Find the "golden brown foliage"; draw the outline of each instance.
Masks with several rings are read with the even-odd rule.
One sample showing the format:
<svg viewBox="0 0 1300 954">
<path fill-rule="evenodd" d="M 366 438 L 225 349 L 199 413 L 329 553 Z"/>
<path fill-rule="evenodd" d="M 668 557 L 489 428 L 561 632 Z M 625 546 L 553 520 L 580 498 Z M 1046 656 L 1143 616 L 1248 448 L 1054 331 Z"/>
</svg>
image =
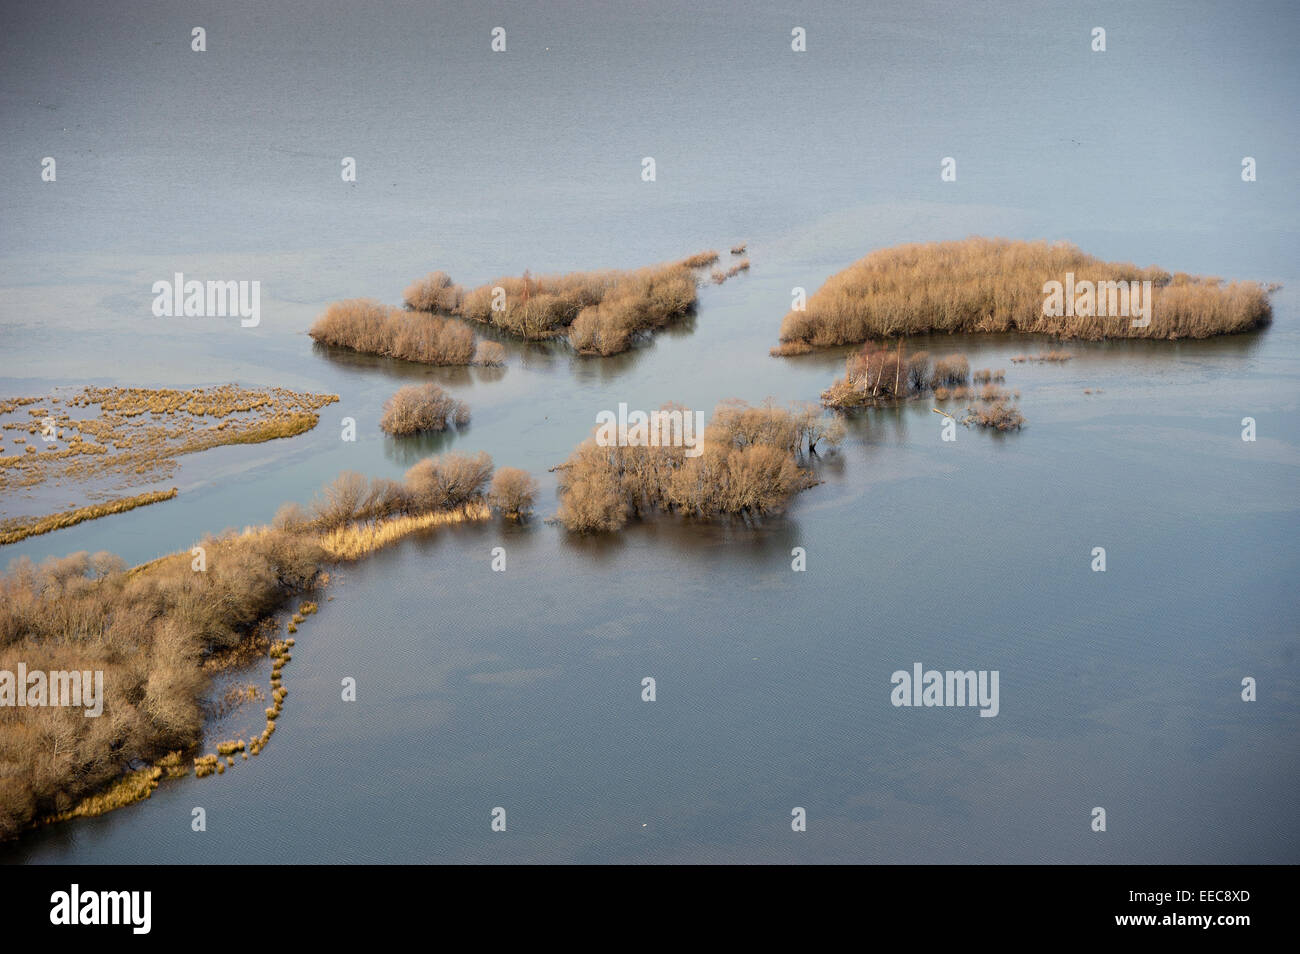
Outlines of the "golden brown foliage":
<svg viewBox="0 0 1300 954">
<path fill-rule="evenodd" d="M 372 299 L 351 299 L 331 304 L 314 324 L 309 333 L 314 340 L 323 344 L 425 364 L 455 366 L 473 364 L 476 352 L 476 339 L 470 328 L 461 322 L 423 311 L 409 311 L 388 306 Z"/>
<path fill-rule="evenodd" d="M 939 332 L 1004 332 L 1041 333 L 1090 339 L 1121 337 L 1164 338 L 1199 338 L 1254 329 L 1272 319 L 1267 288 L 1251 281 L 1223 284 L 1220 279 L 1168 273 L 1158 268 L 1104 262 L 1067 243 L 1028 242 L 974 237 L 961 241 L 908 245 L 875 251 L 832 277 L 808 300 L 806 310 L 788 312 L 779 333 L 783 345 L 829 346 L 860 342 L 873 338 Z M 1064 280 L 1069 271 L 1080 281 L 1153 281 L 1152 321 L 1145 327 L 1134 327 L 1128 318 L 1048 316 L 1044 314 L 1044 283 Z"/>
<path fill-rule="evenodd" d="M 404 301 L 407 306 L 417 311 L 432 312 L 452 312 L 459 306 L 462 293 L 460 287 L 453 284 L 450 278 L 445 272 L 435 271 L 411 284 L 404 293 Z"/>
<path fill-rule="evenodd" d="M 323 561 L 357 558 L 419 529 L 490 516 L 483 495 L 493 469 L 488 455 L 450 454 L 417 463 L 404 483 L 346 473 L 324 490 L 311 517 L 295 507 L 280 508 L 275 525 L 203 538 L 204 568 L 196 571 L 189 552 L 173 554 L 126 571 L 114 555 L 80 553 L 38 564 L 21 557 L 0 578 L 0 670 L 16 672 L 20 661 L 31 671 L 103 671 L 103 712 L 89 719 L 80 706 L 0 706 L 0 839 L 13 837 L 36 821 L 97 813 L 148 795 L 160 773 L 126 774 L 131 762 L 154 762 L 171 772 L 181 753 L 195 750 L 203 734 L 202 702 L 211 674 L 265 652 L 267 621 L 292 596 L 325 581 Z M 235 754 L 256 754 L 268 743 L 288 691 L 279 682 L 293 639 L 271 644 L 273 692 L 266 730 L 249 743 L 235 739 L 218 745 L 219 754 L 195 759 L 195 774 L 223 774 Z M 301 622 L 317 610 L 317 604 L 304 600 L 293 618 Z"/>
<path fill-rule="evenodd" d="M 0 579 L 0 670 L 15 672 L 20 661 L 31 670 L 103 671 L 103 714 L 87 719 L 79 707 L 0 707 L 0 837 L 12 837 L 34 820 L 71 811 L 85 797 L 117 781 L 131 760 L 150 761 L 197 744 L 202 728 L 201 697 L 208 684 L 202 661 L 239 645 L 289 593 L 309 587 L 323 555 L 313 538 L 266 530 L 239 535 L 228 534 L 203 540 L 207 570 L 194 573 L 188 553 L 153 562 L 144 572 L 124 572 L 104 555 L 90 558 L 84 552 L 38 565 L 20 557 Z"/>
<path fill-rule="evenodd" d="M 710 518 L 731 514 L 752 518 L 781 510 L 793 495 L 816 483 L 811 471 L 798 465 L 799 454 L 814 450 L 819 441 L 837 442 L 842 433 L 838 422 L 823 420 L 819 410 L 809 406 L 786 409 L 767 403 L 757 406 L 732 401 L 719 406 L 706 429 L 699 456 L 687 456 L 685 446 L 601 446 L 593 437 L 580 445 L 560 469 L 558 521 L 574 532 L 605 532 L 620 529 L 630 517 L 661 511 Z"/>
<path fill-rule="evenodd" d="M 107 515 L 125 512 L 138 507 L 174 498 L 178 492 L 175 487 L 169 490 L 151 492 L 75 509 L 61 513 L 37 518 L 15 518 L 0 522 L 0 545 L 10 544 L 31 536 L 43 534 Z"/>
<path fill-rule="evenodd" d="M 498 469 L 492 481 L 488 499 L 492 506 L 509 518 L 517 519 L 532 509 L 538 490 L 537 483 L 528 472 L 518 468 L 504 467 Z"/>
<path fill-rule="evenodd" d="M 408 303 L 435 302 L 438 310 L 498 327 L 529 340 L 542 340 L 567 335 L 572 346 L 581 353 L 607 355 L 626 350 L 637 339 L 688 315 L 694 307 L 698 290 L 695 271 L 718 261 L 717 251 L 710 251 L 676 262 L 629 271 L 607 270 L 536 276 L 529 274 L 502 277 L 465 292 L 440 273 L 436 283 L 432 276 L 408 290 Z"/>
<path fill-rule="evenodd" d="M 431 382 L 422 385 L 413 385 L 399 389 L 385 404 L 380 426 L 387 434 L 406 435 L 429 431 L 445 431 L 449 426 L 462 427 L 469 423 L 470 413 L 468 406 L 444 392 L 438 385 Z"/>
</svg>

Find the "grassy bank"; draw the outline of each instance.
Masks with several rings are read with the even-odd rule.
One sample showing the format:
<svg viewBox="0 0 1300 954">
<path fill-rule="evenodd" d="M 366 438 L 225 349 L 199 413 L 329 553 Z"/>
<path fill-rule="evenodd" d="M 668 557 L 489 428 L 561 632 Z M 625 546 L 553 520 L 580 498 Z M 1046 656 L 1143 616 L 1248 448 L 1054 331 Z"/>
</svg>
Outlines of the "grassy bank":
<svg viewBox="0 0 1300 954">
<path fill-rule="evenodd" d="M 0 706 L 0 837 L 12 837 L 39 822 L 97 814 L 148 796 L 162 775 L 189 774 L 180 756 L 194 752 L 204 736 L 203 702 L 214 674 L 268 655 L 273 659 L 272 698 L 267 729 L 251 741 L 231 740 L 213 756 L 202 756 L 194 765 L 196 774 L 218 773 L 267 744 L 287 691 L 279 681 L 292 641 L 275 641 L 276 615 L 291 598 L 323 583 L 323 568 L 331 562 L 358 559 L 408 535 L 437 526 L 488 518 L 492 461 L 485 455 L 450 454 L 417 462 L 401 482 L 346 473 L 324 489 L 310 509 L 286 504 L 271 525 L 203 538 L 201 566 L 188 550 L 128 570 L 114 555 L 81 553 L 37 564 L 19 557 L 0 578 L 0 670 L 103 672 L 102 715 L 89 719 L 75 706 Z M 291 632 L 317 606 L 304 602 L 290 624 Z"/>
</svg>

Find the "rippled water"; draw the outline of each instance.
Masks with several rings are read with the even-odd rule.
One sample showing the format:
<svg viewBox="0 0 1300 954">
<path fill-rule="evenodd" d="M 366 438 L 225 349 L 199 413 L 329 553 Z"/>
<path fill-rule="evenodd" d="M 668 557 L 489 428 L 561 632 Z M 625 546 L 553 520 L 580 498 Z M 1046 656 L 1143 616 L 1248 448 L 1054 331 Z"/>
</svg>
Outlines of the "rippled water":
<svg viewBox="0 0 1300 954">
<path fill-rule="evenodd" d="M 925 401 L 856 417 L 841 453 L 817 465 L 824 482 L 759 530 L 660 520 L 606 540 L 575 540 L 542 520 L 442 530 L 344 570 L 298 636 L 281 727 L 264 755 L 217 778 L 166 783 L 146 804 L 38 833 L 0 854 L 9 861 L 899 861 L 1294 862 L 1299 859 L 1296 553 L 1300 359 L 1295 180 L 1296 16 L 1292 8 L 1006 6 L 753 4 L 729 13 L 667 2 L 616 11 L 575 3 L 531 7 L 224 3 L 183 14 L 164 4 L 6 11 L 0 35 L 0 155 L 11 172 L 0 186 L 0 392 L 22 394 L 87 383 L 189 387 L 228 381 L 339 393 L 315 432 L 287 441 L 182 457 L 178 499 L 6 547 L 0 559 L 110 548 L 135 562 L 188 546 L 205 532 L 266 521 L 283 500 L 304 500 L 342 468 L 395 477 L 424 452 L 480 448 L 542 480 L 542 518 L 555 509 L 551 473 L 606 408 L 677 402 L 707 410 L 723 398 L 811 400 L 842 370 L 842 351 L 777 361 L 767 356 L 795 285 L 809 288 L 874 247 L 975 234 L 1068 239 L 1103 257 L 1284 284 L 1268 331 L 1220 341 L 1076 343 L 1065 366 L 1009 364 L 1051 343 L 995 336 L 926 342 L 1007 371 L 1031 426 L 1015 435 L 962 432 L 948 445 Z M 578 359 L 561 346 L 507 344 L 505 372 L 427 368 L 315 348 L 303 332 L 328 301 L 362 295 L 396 301 L 408 281 L 436 267 L 469 284 L 509 273 L 639 265 L 748 239 L 753 271 L 702 293 L 695 321 L 616 359 Z M 151 318 L 151 283 L 173 274 L 263 282 L 262 325 Z M 1001 713 L 891 707 L 889 674 L 915 663 L 1001 671 Z M 435 379 L 473 408 L 468 431 L 419 444 L 388 439 L 375 426 L 384 399 L 402 383 Z M 1109 29 L 1106 54 L 1087 50 L 1095 18 Z M 508 53 L 489 54 L 488 30 L 507 26 Z M 939 182 L 939 159 L 958 157 L 958 182 Z M 39 181 L 39 157 L 57 157 L 57 183 Z M 1241 156 L 1258 158 L 1259 182 L 1240 182 Z M 808 28 L 808 53 L 789 52 L 792 26 Z M 340 181 L 340 157 L 358 158 L 358 183 Z M 507 807 L 508 833 L 489 832 L 492 807 Z M 1089 571 L 1091 547 L 1107 547 L 1108 572 Z M 808 832 L 790 832 L 791 807 L 808 808 Z M 208 53 L 189 51 L 189 29 L 207 29 Z M 341 417 L 358 419 L 358 442 L 339 441 Z M 1239 701 L 1245 675 L 1259 680 L 1259 702 Z M 193 806 L 207 808 L 208 833 L 190 832 Z M 1107 834 L 1088 830 L 1096 805 L 1108 809 Z M 640 182 L 641 157 L 656 157 L 658 181 Z M 808 572 L 790 572 L 792 547 L 807 548 Z M 339 700 L 342 677 L 358 679 L 357 703 Z M 507 547 L 508 571 L 490 572 L 490 550 Z M 657 679 L 658 702 L 640 702 L 642 677 Z M 1259 441 L 1240 441 L 1242 417 L 1258 420 Z"/>
</svg>

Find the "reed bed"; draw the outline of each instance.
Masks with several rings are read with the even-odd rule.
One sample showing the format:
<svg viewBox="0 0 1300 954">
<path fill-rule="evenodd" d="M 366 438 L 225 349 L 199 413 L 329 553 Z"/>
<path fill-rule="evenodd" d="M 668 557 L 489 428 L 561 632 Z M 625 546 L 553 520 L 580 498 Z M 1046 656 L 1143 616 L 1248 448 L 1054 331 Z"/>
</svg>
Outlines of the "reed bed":
<svg viewBox="0 0 1300 954">
<path fill-rule="evenodd" d="M 312 326 L 308 334 L 318 343 L 365 353 L 438 366 L 464 366 L 474 364 L 479 351 L 476 336 L 464 322 L 422 311 L 411 311 L 385 305 L 372 299 L 350 299 L 331 304 Z"/>
<path fill-rule="evenodd" d="M 725 270 L 719 269 L 714 269 L 711 273 L 711 278 L 715 285 L 719 285 L 740 273 L 749 270 L 750 263 L 748 258 L 744 258 L 739 262 Z"/>
<path fill-rule="evenodd" d="M 243 388 L 233 384 L 189 390 L 85 387 L 64 402 L 57 394 L 48 398 L 14 398 L 0 403 L 0 417 L 26 407 L 35 420 L 3 422 L 0 430 L 25 430 L 34 435 L 42 433 L 42 419 L 52 420 L 56 439 L 32 443 L 23 454 L 0 455 L 0 491 L 64 482 L 95 483 L 99 491 L 156 483 L 175 475 L 180 456 L 227 445 L 257 443 L 296 436 L 317 426 L 321 408 L 338 400 L 338 395 L 294 392 L 283 388 Z M 10 518 L 0 523 L 0 544 L 172 498 L 175 490 L 142 493 L 38 517 Z M 85 410 L 97 412 L 73 418 Z"/>
<path fill-rule="evenodd" d="M 414 533 L 436 527 L 488 519 L 491 515 L 491 508 L 483 501 L 462 505 L 451 511 L 442 511 L 410 516 L 400 516 L 373 523 L 356 524 L 330 531 L 319 539 L 331 561 L 342 562 L 355 561 Z"/>
<path fill-rule="evenodd" d="M 154 491 L 37 518 L 17 518 L 0 522 L 0 545 L 14 543 L 31 536 L 39 535 L 109 515 L 126 512 L 139 507 L 174 498 L 179 491 L 175 488 L 164 491 Z"/>
<path fill-rule="evenodd" d="M 1067 243 L 1028 242 L 974 237 L 959 241 L 907 245 L 875 251 L 832 277 L 807 301 L 806 310 L 789 312 L 782 321 L 778 354 L 793 354 L 805 349 L 856 343 L 872 339 L 936 333 L 1020 332 L 1097 340 L 1107 338 L 1200 338 L 1253 330 L 1271 321 L 1270 293 L 1274 289 L 1254 282 L 1224 282 L 1219 279 L 1103 261 Z M 1081 282 L 1152 281 L 1152 318 L 1146 327 L 1135 327 L 1128 318 L 1045 315 L 1045 283 L 1064 281 L 1068 272 Z"/>
</svg>

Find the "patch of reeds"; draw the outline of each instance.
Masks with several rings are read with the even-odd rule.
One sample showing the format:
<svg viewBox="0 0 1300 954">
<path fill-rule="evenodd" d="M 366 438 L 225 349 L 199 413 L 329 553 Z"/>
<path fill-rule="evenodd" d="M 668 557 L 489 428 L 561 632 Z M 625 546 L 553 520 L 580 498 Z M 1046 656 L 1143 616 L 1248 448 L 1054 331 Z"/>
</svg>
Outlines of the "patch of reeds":
<svg viewBox="0 0 1300 954">
<path fill-rule="evenodd" d="M 0 522 L 0 545 L 10 544 L 31 536 L 43 534 L 109 515 L 126 512 L 142 506 L 174 498 L 178 492 L 176 488 L 164 491 L 155 491 L 79 508 L 48 516 L 32 518 L 16 518 Z"/>
<path fill-rule="evenodd" d="M 780 340 L 784 345 L 799 342 L 811 347 L 843 345 L 872 339 L 935 333 L 1019 332 L 1082 338 L 1201 338 L 1256 329 L 1271 320 L 1270 288 L 1255 282 L 1234 282 L 1100 260 L 1067 243 L 1028 242 L 974 237 L 960 241 L 907 245 L 875 251 L 829 279 L 807 302 L 805 310 L 788 312 L 781 325 Z M 1074 273 L 1076 282 L 1152 282 L 1151 321 L 1136 328 L 1128 317 L 1086 317 L 1045 315 L 1045 283 L 1065 281 L 1067 273 Z"/>
<path fill-rule="evenodd" d="M 37 821 L 124 804 L 139 796 L 138 781 L 123 783 L 120 765 L 145 761 L 170 775 L 182 769 L 178 753 L 197 749 L 210 708 L 202 704 L 212 673 L 249 661 L 252 646 L 266 645 L 269 622 L 288 600 L 328 581 L 322 566 L 329 559 L 355 559 L 419 529 L 489 516 L 486 495 L 493 468 L 487 455 L 450 454 L 417 463 L 400 483 L 345 474 L 327 488 L 312 513 L 260 527 L 202 538 L 207 572 L 193 572 L 188 550 L 126 570 L 114 555 L 82 553 L 38 564 L 19 557 L 0 578 L 0 669 L 14 671 L 21 660 L 34 670 L 104 671 L 103 716 L 86 720 L 76 707 L 0 707 L 0 839 L 13 837 Z M 220 741 L 215 752 L 194 759 L 195 775 L 223 774 L 237 756 L 258 755 L 271 739 L 288 694 L 282 678 L 294 640 L 269 642 L 272 671 L 266 728 L 253 737 Z M 294 617 L 303 622 L 319 608 L 315 602 L 301 601 Z M 233 693 L 244 701 L 247 686 Z"/>
<path fill-rule="evenodd" d="M 738 263 L 725 270 L 719 269 L 714 269 L 711 273 L 711 278 L 715 284 L 719 285 L 743 271 L 748 271 L 750 267 L 749 259 L 745 258 Z"/>
<path fill-rule="evenodd" d="M 43 817 L 40 823 L 51 824 L 77 818 L 94 817 L 148 798 L 158 786 L 163 769 L 156 766 L 149 766 L 126 774 L 111 784 L 103 791 L 81 798 L 72 808 Z"/>
<path fill-rule="evenodd" d="M 457 320 L 423 311 L 409 311 L 385 305 L 372 299 L 350 299 L 331 304 L 312 326 L 308 334 L 317 342 L 360 352 L 437 366 L 460 366 L 473 364 L 477 350 L 476 336 L 468 326 Z"/>
<path fill-rule="evenodd" d="M 1074 356 L 1072 353 L 1060 350 L 1052 350 L 1033 355 L 1018 355 L 1009 359 L 1014 363 L 1039 362 L 1056 363 L 1062 363 L 1071 360 Z"/>
</svg>

